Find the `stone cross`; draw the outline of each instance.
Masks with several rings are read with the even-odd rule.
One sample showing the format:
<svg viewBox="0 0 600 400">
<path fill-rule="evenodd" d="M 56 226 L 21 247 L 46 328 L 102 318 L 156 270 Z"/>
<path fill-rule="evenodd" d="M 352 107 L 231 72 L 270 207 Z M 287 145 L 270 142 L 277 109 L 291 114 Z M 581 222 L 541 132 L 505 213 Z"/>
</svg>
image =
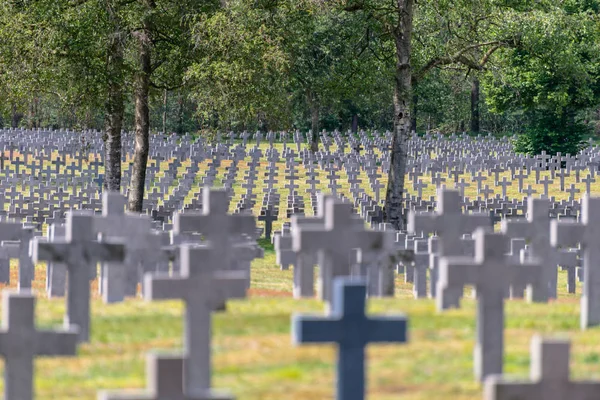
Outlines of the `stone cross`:
<svg viewBox="0 0 600 400">
<path fill-rule="evenodd" d="M 486 379 L 484 389 L 484 400 L 590 400 L 599 398 L 600 388 L 600 381 L 570 381 L 569 365 L 570 361 L 570 344 L 568 340 L 544 339 L 538 335 L 532 338 L 531 347 L 530 381 L 513 381 L 506 379 L 501 375 L 492 375 Z"/>
<path fill-rule="evenodd" d="M 6 248 L 5 253 L 12 253 L 11 255 L 7 254 L 8 258 L 19 258 L 19 280 L 18 284 L 19 288 L 31 288 L 31 284 L 34 278 L 34 266 L 29 254 L 29 250 L 30 242 L 33 236 L 33 230 L 30 228 L 25 228 L 22 223 L 14 222 L 0 222 L 0 242 L 5 241 L 17 241 L 19 242 L 16 254 Z M 10 272 L 10 263 L 2 264 L 2 268 L 6 267 L 7 271 L 2 271 L 2 276 L 7 278 L 2 280 L 9 284 Z"/>
<path fill-rule="evenodd" d="M 526 200 L 528 209 L 526 221 L 511 221 L 503 220 L 501 228 L 502 232 L 513 238 L 523 238 L 529 241 L 529 247 L 532 256 L 538 258 L 541 264 L 543 273 L 543 278 L 539 286 L 529 287 L 528 294 L 528 300 L 538 302 L 547 302 L 549 298 L 557 298 L 557 265 L 556 250 L 550 245 L 550 219 L 549 215 L 550 207 L 550 200 L 530 197 Z"/>
<path fill-rule="evenodd" d="M 65 320 L 66 325 L 76 324 L 79 328 L 79 340 L 85 342 L 89 340 L 90 320 L 90 286 L 89 282 L 92 275 L 92 269 L 96 267 L 96 263 L 100 261 L 123 261 L 125 254 L 125 245 L 118 243 L 104 242 L 100 243 L 94 241 L 93 224 L 93 215 L 79 212 L 68 212 L 66 222 L 66 233 L 65 240 L 49 242 L 34 241 L 32 248 L 32 257 L 35 262 L 44 261 L 59 262 L 65 264 L 68 272 L 67 279 L 67 306 Z"/>
<path fill-rule="evenodd" d="M 320 251 L 324 262 L 319 262 L 321 275 L 320 290 L 321 298 L 328 303 L 331 299 L 333 278 L 350 275 L 350 255 L 352 249 L 359 249 L 367 251 L 385 251 L 392 248 L 394 244 L 394 236 L 392 232 L 370 231 L 359 225 L 353 215 L 351 204 L 342 202 L 329 197 L 325 201 L 324 226 L 308 225 L 301 225 L 292 230 L 294 251 Z"/>
<path fill-rule="evenodd" d="M 550 238 L 552 246 L 566 246 L 575 247 L 578 243 L 582 246 L 584 276 L 583 285 L 583 293 L 581 299 L 581 305 L 580 324 L 582 329 L 600 324 L 600 207 L 600 198 L 594 197 L 584 194 L 581 203 L 581 223 L 570 221 L 561 221 L 553 220 L 550 227 L 551 231 Z"/>
<path fill-rule="evenodd" d="M 439 279 L 441 291 L 456 288 L 461 288 L 467 285 L 475 286 L 477 297 L 477 340 L 474 357 L 474 368 L 476 378 L 482 380 L 490 374 L 497 374 L 502 372 L 504 348 L 504 297 L 512 284 L 536 284 L 541 278 L 541 266 L 532 263 L 520 264 L 512 262 L 509 256 L 504 253 L 507 246 L 508 237 L 499 233 L 488 232 L 483 228 L 478 228 L 474 234 L 476 248 L 474 260 L 468 257 L 442 257 L 440 261 Z"/>
<path fill-rule="evenodd" d="M 196 395 L 189 396 L 184 393 L 182 384 L 183 378 L 183 374 L 184 358 L 178 355 L 160 355 L 151 351 L 146 358 L 146 374 L 147 386 L 146 391 L 134 391 L 122 393 L 104 391 L 98 393 L 98 400 L 233 400 L 233 397 L 223 393 L 218 393 L 208 390 Z"/>
<path fill-rule="evenodd" d="M 203 198 L 203 211 L 199 213 L 197 212 L 175 213 L 173 221 L 173 231 L 177 233 L 200 233 L 204 236 L 205 240 L 210 241 L 213 249 L 221 254 L 225 254 L 231 250 L 230 245 L 243 235 L 254 236 L 256 231 L 256 220 L 254 216 L 241 214 L 235 215 L 228 214 L 228 209 L 229 199 L 226 191 L 204 188 L 202 192 Z M 231 269 L 231 266 L 227 266 L 226 269 Z"/>
<path fill-rule="evenodd" d="M 111 303 L 123 301 L 125 295 L 135 296 L 140 275 L 139 270 L 140 259 L 147 246 L 147 238 L 151 230 L 151 219 L 145 215 L 138 215 L 131 213 L 125 213 L 126 198 L 121 193 L 105 191 L 102 194 L 102 216 L 94 216 L 94 232 L 102 234 L 103 239 L 116 240 L 122 240 L 126 247 L 126 255 L 123 263 L 108 262 L 103 265 L 101 279 L 99 283 L 104 302 Z"/>
<path fill-rule="evenodd" d="M 437 209 L 435 213 L 422 212 L 422 213 L 409 212 L 407 228 L 409 232 L 437 232 L 439 237 L 438 252 L 440 256 L 462 256 L 460 239 L 464 233 L 472 233 L 477 227 L 492 227 L 492 222 L 490 216 L 482 213 L 470 214 L 463 214 L 461 208 L 461 200 L 457 190 L 438 190 Z M 462 293 L 462 288 L 457 288 L 446 292 L 442 297 L 440 291 L 436 289 L 436 303 L 439 311 L 452 307 L 457 307 Z M 431 285 L 439 285 L 439 282 L 432 281 Z"/>
<path fill-rule="evenodd" d="M 196 396 L 211 388 L 211 312 L 222 306 L 227 299 L 245 297 L 247 277 L 243 271 L 231 271 L 227 268 L 230 263 L 228 257 L 215 250 L 210 246 L 194 246 L 185 244 L 180 247 L 181 275 L 172 277 L 167 274 L 145 274 L 145 300 L 180 299 L 185 302 L 184 333 L 184 353 L 186 357 L 184 368 L 184 390 L 186 394 Z"/>
<path fill-rule="evenodd" d="M 273 222 L 277 220 L 277 215 L 273 207 L 269 206 L 264 211 L 263 209 L 257 219 L 265 223 L 265 239 L 270 241 L 271 239 L 272 226 Z"/>
<path fill-rule="evenodd" d="M 403 343 L 407 341 L 407 320 L 403 315 L 370 317 L 365 314 L 366 292 L 366 281 L 362 279 L 350 278 L 336 278 L 334 283 L 331 314 L 325 317 L 300 315 L 292 315 L 292 340 L 294 344 L 311 343 L 336 343 L 338 347 L 337 376 L 337 391 L 336 400 L 363 400 L 365 395 L 365 348 L 369 343 L 382 342 L 390 342 Z"/>
<path fill-rule="evenodd" d="M 19 293 L 6 290 L 2 292 L 2 328 L 0 332 L 0 354 L 4 359 L 4 399 L 32 400 L 34 396 L 34 361 L 36 356 L 67 356 L 76 354 L 78 335 L 78 330 L 76 326 L 70 326 L 61 331 L 51 330 L 37 330 L 35 326 L 35 297 L 31 291 L 23 291 Z"/>
</svg>

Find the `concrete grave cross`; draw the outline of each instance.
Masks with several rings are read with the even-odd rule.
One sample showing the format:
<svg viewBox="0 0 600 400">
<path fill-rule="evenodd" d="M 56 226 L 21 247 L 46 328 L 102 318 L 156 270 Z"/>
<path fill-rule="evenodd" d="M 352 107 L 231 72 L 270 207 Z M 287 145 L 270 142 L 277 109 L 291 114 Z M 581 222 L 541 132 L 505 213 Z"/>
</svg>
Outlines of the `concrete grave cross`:
<svg viewBox="0 0 600 400">
<path fill-rule="evenodd" d="M 0 222 L 0 242 L 16 242 L 14 243 L 7 243 L 2 246 L 8 258 L 18 258 L 19 262 L 19 288 L 31 288 L 31 284 L 34 278 L 34 265 L 29 254 L 30 241 L 33 237 L 33 228 L 24 227 L 21 223 L 15 222 Z M 1 275 L 6 278 L 8 284 L 9 275 L 9 263 L 1 266 L 8 268 L 8 271 L 2 271 Z"/>
<path fill-rule="evenodd" d="M 215 251 L 221 252 L 222 255 L 229 251 L 230 244 L 243 235 L 247 235 L 253 237 L 256 233 L 256 220 L 254 216 L 242 214 L 232 215 L 227 213 L 229 201 L 227 191 L 204 188 L 203 193 L 203 210 L 200 214 L 196 212 L 176 213 L 173 220 L 173 232 L 177 234 L 192 233 L 201 233 L 205 240 L 210 241 Z M 230 265 L 225 268 L 230 270 Z"/>
<path fill-rule="evenodd" d="M 581 223 L 570 221 L 562 221 L 552 220 L 551 227 L 550 241 L 553 246 L 567 246 L 574 247 L 579 243 L 583 251 L 583 269 L 584 273 L 583 288 L 583 294 L 581 298 L 581 307 L 580 324 L 582 329 L 600 324 L 600 207 L 600 198 L 590 196 L 586 193 L 581 200 Z"/>
<path fill-rule="evenodd" d="M 211 313 L 223 305 L 226 300 L 233 298 L 244 298 L 246 294 L 246 287 L 247 275 L 241 271 L 227 271 L 225 267 L 231 263 L 228 257 L 216 250 L 211 246 L 193 246 L 185 244 L 180 247 L 181 272 L 180 276 L 172 277 L 167 274 L 145 274 L 145 299 L 149 301 L 169 299 L 181 299 L 185 304 L 184 331 L 184 352 L 187 356 L 184 367 L 184 390 L 187 395 L 196 395 L 211 388 Z"/>
<path fill-rule="evenodd" d="M 47 279 L 46 289 L 49 298 L 56 297 L 64 297 L 66 285 L 67 273 L 65 265 L 60 263 L 48 262 L 47 267 L 46 279 Z M 65 226 L 63 225 L 53 224 L 48 227 L 47 240 L 50 242 L 64 238 L 65 234 Z"/>
<path fill-rule="evenodd" d="M 531 355 L 530 376 L 531 381 L 513 381 L 505 378 L 501 375 L 490 376 L 486 379 L 484 389 L 484 400 L 591 400 L 599 398 L 600 388 L 600 381 L 572 381 L 569 376 L 570 350 L 570 344 L 567 340 L 545 339 L 537 335 L 532 338 L 530 351 Z"/>
<path fill-rule="evenodd" d="M 543 278 L 540 282 L 540 286 L 532 286 L 528 288 L 528 300 L 536 302 L 547 302 L 549 298 L 557 298 L 557 265 L 556 250 L 550 245 L 550 219 L 549 215 L 550 207 L 550 200 L 530 197 L 526 200 L 528 209 L 526 221 L 512 221 L 502 220 L 501 231 L 512 238 L 523 238 L 529 241 L 529 248 L 533 257 L 536 257 L 541 263 L 543 270 Z"/>
<path fill-rule="evenodd" d="M 507 247 L 508 237 L 499 233 L 488 232 L 483 228 L 478 228 L 474 234 L 476 248 L 474 260 L 468 257 L 442 257 L 440 261 L 439 282 L 442 291 L 467 285 L 475 286 L 477 297 L 477 334 L 474 361 L 475 378 L 482 380 L 488 375 L 501 373 L 503 364 L 504 342 L 504 298 L 510 286 L 514 284 L 536 284 L 541 278 L 541 265 L 530 263 L 521 264 L 512 262 L 511 257 L 503 252 Z"/>
<path fill-rule="evenodd" d="M 257 219 L 265 223 L 265 229 L 264 231 L 265 235 L 265 239 L 270 241 L 271 239 L 272 226 L 273 222 L 277 220 L 277 214 L 272 206 L 270 206 L 263 210 L 262 210 L 260 214 Z"/>
<path fill-rule="evenodd" d="M 324 317 L 317 316 L 297 315 L 292 315 L 292 340 L 294 344 L 315 343 L 336 343 L 338 348 L 337 373 L 337 387 L 336 400 L 362 400 L 365 396 L 365 348 L 369 343 L 386 342 L 403 343 L 407 341 L 407 319 L 404 315 L 369 317 L 365 314 L 366 298 L 366 283 L 363 279 L 349 278 L 336 278 L 334 284 L 331 313 Z"/>
<path fill-rule="evenodd" d="M 438 252 L 440 256 L 461 256 L 461 238 L 463 234 L 472 233 L 477 227 L 487 227 L 492 228 L 492 221 L 489 215 L 483 213 L 463 214 L 461 208 L 461 200 L 458 191 L 445 189 L 438 191 L 437 209 L 435 213 L 419 212 L 410 211 L 408 217 L 408 224 L 407 228 L 409 232 L 435 232 L 439 235 Z M 445 309 L 458 306 L 462 291 L 459 287 L 455 291 L 447 291 L 444 296 L 436 295 L 436 303 L 439 311 Z M 432 281 L 431 286 L 438 283 Z"/>
<path fill-rule="evenodd" d="M 125 254 L 125 245 L 118 243 L 104 242 L 100 243 L 94 240 L 93 225 L 93 215 L 76 212 L 68 212 L 66 222 L 66 233 L 65 240 L 50 242 L 42 242 L 35 239 L 32 248 L 32 257 L 34 262 L 43 261 L 59 262 L 65 264 L 67 271 L 68 290 L 67 295 L 67 304 L 65 320 L 66 325 L 76 324 L 79 328 L 79 340 L 85 342 L 89 340 L 90 318 L 90 286 L 89 282 L 98 261 L 123 261 Z"/>
<path fill-rule="evenodd" d="M 135 296 L 139 279 L 139 265 L 148 245 L 146 240 L 151 230 L 152 222 L 150 216 L 125 213 L 126 197 L 118 192 L 103 191 L 102 196 L 102 216 L 94 216 L 93 224 L 95 233 L 102 234 L 102 240 L 120 240 L 126 245 L 126 253 L 124 262 L 108 262 L 103 265 L 100 286 L 104 302 L 111 303 L 123 301 L 125 295 Z"/>
<path fill-rule="evenodd" d="M 325 262 L 320 262 L 321 284 L 321 296 L 324 301 L 330 302 L 333 279 L 337 277 L 350 275 L 350 258 L 351 250 L 358 249 L 369 251 L 379 251 L 384 252 L 390 250 L 394 245 L 394 232 L 373 231 L 365 230 L 363 225 L 358 223 L 352 211 L 352 204 L 344 203 L 332 198 L 326 198 L 325 203 L 324 226 L 308 225 L 300 225 L 292 231 L 294 251 L 311 251 L 316 252 L 320 250 Z"/>
<path fill-rule="evenodd" d="M 46 330 L 37 330 L 35 326 L 35 296 L 29 291 L 17 293 L 6 290 L 2 294 L 2 329 L 0 329 L 0 354 L 4 359 L 4 399 L 30 400 L 34 398 L 33 388 L 34 376 L 34 361 L 37 356 L 44 356 L 75 355 L 78 337 L 78 331 L 76 326 L 71 326 L 62 331 Z"/>
<path fill-rule="evenodd" d="M 233 400 L 233 397 L 223 393 L 216 393 L 208 390 L 196 395 L 189 396 L 184 393 L 182 384 L 183 378 L 183 372 L 184 358 L 178 355 L 160 355 L 151 351 L 146 358 L 146 373 L 147 387 L 146 391 L 139 391 L 123 393 L 103 391 L 98 393 L 98 400 Z"/>
</svg>

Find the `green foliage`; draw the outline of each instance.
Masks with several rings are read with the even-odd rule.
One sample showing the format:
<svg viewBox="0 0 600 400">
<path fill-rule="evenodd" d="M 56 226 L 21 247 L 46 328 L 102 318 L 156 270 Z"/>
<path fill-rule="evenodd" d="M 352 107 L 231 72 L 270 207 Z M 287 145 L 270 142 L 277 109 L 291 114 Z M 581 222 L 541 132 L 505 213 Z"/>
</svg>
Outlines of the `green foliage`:
<svg viewBox="0 0 600 400">
<path fill-rule="evenodd" d="M 539 154 L 542 152 L 553 155 L 559 152 L 563 154 L 569 154 L 573 155 L 579 152 L 584 146 L 584 139 L 589 133 L 589 128 L 583 123 L 578 121 L 571 115 L 565 115 L 543 114 L 539 113 L 531 117 L 531 121 L 525 132 L 518 136 L 514 143 L 514 148 L 517 153 L 523 153 L 531 155 Z"/>
</svg>

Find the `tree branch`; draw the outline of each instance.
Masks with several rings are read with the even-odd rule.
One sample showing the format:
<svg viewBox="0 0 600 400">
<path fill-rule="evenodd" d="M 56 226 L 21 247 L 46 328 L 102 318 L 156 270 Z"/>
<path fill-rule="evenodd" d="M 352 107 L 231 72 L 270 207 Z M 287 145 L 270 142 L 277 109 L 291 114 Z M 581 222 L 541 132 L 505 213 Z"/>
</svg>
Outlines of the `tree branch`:
<svg viewBox="0 0 600 400">
<path fill-rule="evenodd" d="M 490 42 L 477 43 L 466 46 L 451 56 L 437 57 L 432 59 L 421 68 L 418 72 L 413 75 L 413 81 L 416 82 L 423 78 L 431 69 L 444 65 L 454 64 L 457 63 L 462 64 L 474 70 L 481 70 L 485 65 L 493 53 L 498 49 L 507 45 L 507 43 L 503 41 L 488 41 Z M 465 55 L 468 51 L 487 46 L 493 46 L 485 54 L 479 62 L 469 58 Z"/>
</svg>

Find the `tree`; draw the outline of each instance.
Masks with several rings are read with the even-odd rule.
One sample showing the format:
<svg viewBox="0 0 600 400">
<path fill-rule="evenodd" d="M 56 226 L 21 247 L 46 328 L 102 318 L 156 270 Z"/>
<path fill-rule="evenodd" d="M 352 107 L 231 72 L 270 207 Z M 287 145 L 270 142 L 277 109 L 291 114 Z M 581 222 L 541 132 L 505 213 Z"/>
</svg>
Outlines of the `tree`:
<svg viewBox="0 0 600 400">
<path fill-rule="evenodd" d="M 245 128 L 254 124 L 263 129 L 285 129 L 293 124 L 297 127 L 304 125 L 302 121 L 308 119 L 313 133 L 313 150 L 317 150 L 319 126 L 325 115 L 341 114 L 371 107 L 381 110 L 380 106 L 390 85 L 383 85 L 381 77 L 390 74 L 385 64 L 373 57 L 367 46 L 377 39 L 369 30 L 364 16 L 351 14 L 316 3 L 305 1 L 256 2 L 245 0 L 235 0 L 205 20 L 199 21 L 196 42 L 201 55 L 191 68 L 188 75 L 197 92 L 196 99 L 205 120 L 210 120 L 212 115 L 218 115 L 223 128 Z"/>
<path fill-rule="evenodd" d="M 513 29 L 517 25 L 522 32 L 514 46 L 502 50 L 496 66 L 485 73 L 484 87 L 488 103 L 495 113 L 518 113 L 525 122 L 525 128 L 517 143 L 517 150 L 534 154 L 542 151 L 576 153 L 588 129 L 580 118 L 585 110 L 598 104 L 600 92 L 600 79 L 599 32 L 596 17 L 599 3 L 593 2 L 583 3 L 567 2 L 544 7 L 536 7 L 527 13 L 515 12 L 506 15 L 504 29 Z"/>
<path fill-rule="evenodd" d="M 358 12 L 366 14 L 373 22 L 373 29 L 389 39 L 393 45 L 395 57 L 394 89 L 393 100 L 394 107 L 393 136 L 390 152 L 391 160 L 385 199 L 384 219 L 394 225 L 397 230 L 404 227 L 403 206 L 404 183 L 408 150 L 408 142 L 411 129 L 411 102 L 413 98 L 413 86 L 421 80 L 434 69 L 454 67 L 476 70 L 483 69 L 493 54 L 508 42 L 505 36 L 489 37 L 497 31 L 484 29 L 493 22 L 499 20 L 502 10 L 495 2 L 487 0 L 452 2 L 444 0 L 431 0 L 420 2 L 416 8 L 414 0 L 397 0 L 390 2 L 379 0 L 340 0 L 337 6 L 348 12 Z"/>
</svg>

